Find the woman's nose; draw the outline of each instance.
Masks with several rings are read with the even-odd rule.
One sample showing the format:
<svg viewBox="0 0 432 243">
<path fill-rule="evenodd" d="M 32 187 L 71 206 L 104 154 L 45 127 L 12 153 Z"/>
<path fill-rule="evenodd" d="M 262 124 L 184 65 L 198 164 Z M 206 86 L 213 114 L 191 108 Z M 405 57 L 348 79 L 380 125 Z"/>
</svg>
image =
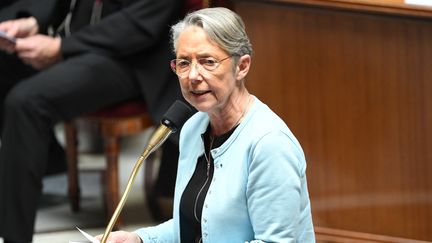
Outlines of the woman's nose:
<svg viewBox="0 0 432 243">
<path fill-rule="evenodd" d="M 192 62 L 190 67 L 189 74 L 189 79 L 194 80 L 196 80 L 199 75 L 200 75 L 200 73 L 198 69 L 199 69 L 199 65 L 195 62 L 196 63 Z"/>
</svg>

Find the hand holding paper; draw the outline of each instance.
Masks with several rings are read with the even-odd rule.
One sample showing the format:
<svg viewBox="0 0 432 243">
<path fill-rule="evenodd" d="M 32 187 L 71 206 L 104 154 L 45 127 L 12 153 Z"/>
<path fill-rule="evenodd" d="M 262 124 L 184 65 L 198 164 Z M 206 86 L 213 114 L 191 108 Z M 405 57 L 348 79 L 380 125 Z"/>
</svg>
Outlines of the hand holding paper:
<svg viewBox="0 0 432 243">
<path fill-rule="evenodd" d="M 39 27 L 37 21 L 34 17 L 30 17 L 26 18 L 22 18 L 4 21 L 0 23 L 0 49 L 11 53 L 15 52 L 16 38 L 22 38 L 34 35 L 38 33 Z"/>
<path fill-rule="evenodd" d="M 121 231 L 115 231 L 110 233 L 108 238 L 106 239 L 110 241 L 108 242 L 117 243 L 142 243 L 142 242 L 140 238 L 137 234 L 133 232 Z M 102 235 L 101 235 L 94 237 L 97 239 L 102 239 Z"/>
</svg>

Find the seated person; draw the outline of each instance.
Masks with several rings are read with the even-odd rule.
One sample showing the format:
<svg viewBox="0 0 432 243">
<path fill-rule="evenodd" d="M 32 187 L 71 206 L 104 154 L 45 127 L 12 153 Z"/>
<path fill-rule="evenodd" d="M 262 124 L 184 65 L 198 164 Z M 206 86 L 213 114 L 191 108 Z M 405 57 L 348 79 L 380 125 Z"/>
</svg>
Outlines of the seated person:
<svg viewBox="0 0 432 243">
<path fill-rule="evenodd" d="M 167 64 L 173 57 L 170 47 L 169 26 L 182 18 L 184 1 L 175 0 L 104 0 L 103 4 L 97 5 L 92 1 L 36 0 L 20 0 L 6 8 L 8 16 L 15 16 L 0 23 L 0 30 L 17 39 L 16 44 L 0 43 L 0 78 L 0 119 L 1 123 L 0 172 L 0 238 L 5 238 L 5 243 L 16 242 L 27 243 L 32 241 L 36 211 L 42 188 L 42 177 L 54 166 L 64 165 L 64 153 L 54 137 L 53 128 L 59 122 L 66 121 L 111 105 L 133 99 L 142 99 L 146 104 L 149 112 L 155 123 L 159 123 L 161 116 L 181 94 L 175 75 Z M 165 180 L 172 179 L 167 186 L 159 189 L 165 194 L 173 196 L 178 148 L 176 141 L 172 140 L 165 144 L 163 149 L 170 147 L 169 153 L 164 153 L 161 166 L 168 166 L 170 175 L 159 177 Z M 62 34 L 63 37 L 48 35 L 49 29 Z"/>
</svg>

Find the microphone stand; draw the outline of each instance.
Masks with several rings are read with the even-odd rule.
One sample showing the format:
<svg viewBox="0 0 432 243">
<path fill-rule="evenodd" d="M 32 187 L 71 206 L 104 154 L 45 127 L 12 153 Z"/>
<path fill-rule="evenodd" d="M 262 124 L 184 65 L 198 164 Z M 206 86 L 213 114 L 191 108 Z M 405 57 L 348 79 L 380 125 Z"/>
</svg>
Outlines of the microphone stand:
<svg viewBox="0 0 432 243">
<path fill-rule="evenodd" d="M 136 163 L 130 176 L 124 192 L 121 199 L 118 204 L 116 209 L 113 214 L 105 231 L 102 238 L 101 243 L 105 243 L 109 235 L 112 230 L 114 225 L 117 220 L 126 201 L 135 179 L 139 169 L 145 159 L 161 145 L 168 137 L 172 132 L 170 128 L 164 125 L 160 125 L 157 129 L 153 134 L 149 140 L 148 144 L 139 158 Z"/>
</svg>

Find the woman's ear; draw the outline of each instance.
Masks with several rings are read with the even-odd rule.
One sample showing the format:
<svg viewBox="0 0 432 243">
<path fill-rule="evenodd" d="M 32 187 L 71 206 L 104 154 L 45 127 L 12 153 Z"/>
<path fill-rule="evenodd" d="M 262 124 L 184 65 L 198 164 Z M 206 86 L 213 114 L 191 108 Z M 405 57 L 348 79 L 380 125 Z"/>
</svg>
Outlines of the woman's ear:
<svg viewBox="0 0 432 243">
<path fill-rule="evenodd" d="M 246 76 L 249 70 L 251 63 L 251 57 L 249 54 L 245 54 L 239 58 L 238 63 L 236 69 L 236 80 L 243 80 Z"/>
</svg>

